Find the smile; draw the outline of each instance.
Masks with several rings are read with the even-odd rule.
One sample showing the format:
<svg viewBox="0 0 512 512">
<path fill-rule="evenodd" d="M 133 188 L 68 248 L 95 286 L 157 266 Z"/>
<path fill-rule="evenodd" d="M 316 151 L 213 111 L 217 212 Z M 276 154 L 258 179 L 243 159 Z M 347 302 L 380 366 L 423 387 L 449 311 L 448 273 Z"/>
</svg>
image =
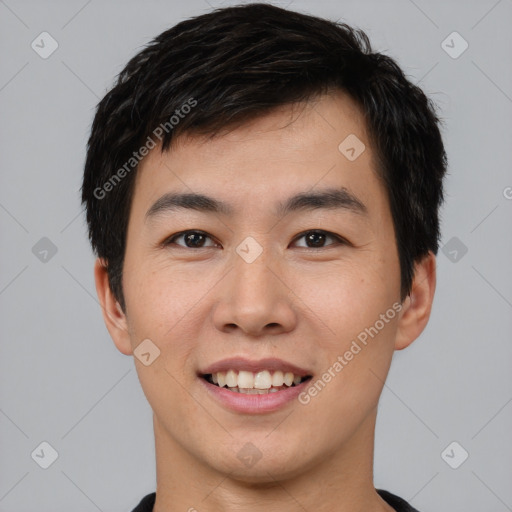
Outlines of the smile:
<svg viewBox="0 0 512 512">
<path fill-rule="evenodd" d="M 275 393 L 288 388 L 296 386 L 310 378 L 310 376 L 303 377 L 292 372 L 274 371 L 264 370 L 256 372 L 244 371 L 238 371 L 231 369 L 225 372 L 220 371 L 210 374 L 202 375 L 208 382 L 221 388 L 225 387 L 230 391 L 238 393 L 251 394 L 264 394 Z"/>
<path fill-rule="evenodd" d="M 226 383 L 221 387 L 219 384 L 219 371 L 217 374 L 204 374 L 198 379 L 207 395 L 216 403 L 222 407 L 236 413 L 256 415 L 275 412 L 296 401 L 301 392 L 305 391 L 312 376 L 300 377 L 300 383 L 295 383 L 293 377 L 291 384 L 287 386 L 286 382 L 290 382 L 289 374 L 281 386 L 271 386 L 262 390 L 255 387 L 244 387 L 243 379 L 245 378 L 242 372 L 236 372 L 237 381 L 237 385 L 226 388 Z M 238 378 L 240 378 L 240 373 L 242 373 L 242 387 L 238 387 Z M 264 375 L 263 378 L 266 386 L 268 382 L 268 376 Z M 254 377 L 256 384 L 262 385 L 259 380 Z M 218 382 L 213 382 L 214 375 Z M 279 373 L 276 378 L 277 383 L 279 377 Z"/>
</svg>

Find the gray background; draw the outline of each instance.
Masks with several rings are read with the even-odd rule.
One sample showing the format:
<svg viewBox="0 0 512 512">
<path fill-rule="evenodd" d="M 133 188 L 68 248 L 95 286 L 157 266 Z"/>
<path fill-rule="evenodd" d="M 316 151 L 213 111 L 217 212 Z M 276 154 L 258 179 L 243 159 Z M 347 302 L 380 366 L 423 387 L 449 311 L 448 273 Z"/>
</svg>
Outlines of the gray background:
<svg viewBox="0 0 512 512">
<path fill-rule="evenodd" d="M 104 325 L 93 282 L 93 256 L 89 246 L 79 196 L 86 141 L 95 107 L 129 58 L 163 30 L 185 18 L 232 2 L 208 0 L 135 2 L 127 1 L 0 1 L 0 156 L 0 225 L 2 240 L 0 275 L 1 340 L 0 377 L 0 511 L 79 512 L 131 510 L 145 494 L 155 490 L 155 466 L 151 410 L 140 387 L 132 358 L 118 353 Z M 450 173 L 446 181 L 446 204 L 442 211 L 443 247 L 438 256 L 438 284 L 430 323 L 420 338 L 404 351 L 396 352 L 380 404 L 376 435 L 375 485 L 402 496 L 422 512 L 512 511 L 512 377 L 512 288 L 511 255 L 512 179 L 510 150 L 512 130 L 512 1 L 340 1 L 284 0 L 275 4 L 353 24 L 366 30 L 376 48 L 396 58 L 413 82 L 419 83 L 441 108 Z M 42 31 L 48 31 L 60 46 L 45 60 L 30 47 Z M 35 456 L 44 440 L 59 453 L 55 463 L 43 470 Z M 460 39 L 447 40 L 451 57 L 441 43 L 455 30 L 470 44 L 465 53 L 452 58 L 462 48 Z M 454 440 L 470 454 L 456 470 L 446 463 L 461 463 L 461 447 L 441 455 Z M 58 251 L 44 253 L 49 247 L 47 237 Z"/>
</svg>

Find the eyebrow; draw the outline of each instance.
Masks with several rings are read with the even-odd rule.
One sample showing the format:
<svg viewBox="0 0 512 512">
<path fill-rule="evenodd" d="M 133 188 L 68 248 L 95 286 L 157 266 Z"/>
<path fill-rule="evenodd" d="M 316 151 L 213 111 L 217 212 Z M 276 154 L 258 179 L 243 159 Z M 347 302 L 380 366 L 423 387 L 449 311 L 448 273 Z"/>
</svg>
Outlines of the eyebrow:
<svg viewBox="0 0 512 512">
<path fill-rule="evenodd" d="M 339 188 L 329 188 L 318 191 L 299 193 L 285 200 L 277 203 L 275 211 L 277 216 L 284 216 L 292 212 L 319 209 L 342 209 L 360 215 L 368 215 L 368 210 L 364 203 L 344 187 Z M 200 193 L 174 193 L 170 192 L 163 195 L 148 209 L 145 216 L 145 220 L 182 210 L 193 210 L 201 212 L 209 212 L 229 216 L 235 213 L 232 205 Z"/>
</svg>

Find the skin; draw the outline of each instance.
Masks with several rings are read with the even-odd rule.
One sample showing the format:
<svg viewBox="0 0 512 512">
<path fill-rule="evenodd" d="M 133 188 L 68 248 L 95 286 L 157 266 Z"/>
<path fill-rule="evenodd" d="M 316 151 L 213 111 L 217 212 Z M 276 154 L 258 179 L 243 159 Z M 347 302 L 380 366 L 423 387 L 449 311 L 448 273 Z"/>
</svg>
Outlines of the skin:
<svg viewBox="0 0 512 512">
<path fill-rule="evenodd" d="M 240 355 L 253 359 L 277 357 L 302 366 L 318 379 L 350 346 L 352 341 L 400 299 L 400 269 L 391 214 L 384 189 L 375 172 L 372 151 L 360 111 L 348 96 L 338 91 L 296 108 L 285 107 L 208 141 L 201 137 L 181 136 L 164 155 L 155 147 L 139 166 L 129 220 L 123 282 L 126 305 L 124 313 L 111 293 L 103 260 L 96 260 L 95 281 L 106 325 L 115 345 L 122 353 L 130 356 L 141 341 L 149 337 L 162 353 L 149 367 L 134 358 L 139 379 L 153 411 L 157 472 L 155 512 L 196 511 L 333 511 L 344 512 L 393 511 L 376 492 L 373 483 L 374 434 L 378 402 L 395 350 L 404 349 L 419 336 L 428 322 L 435 289 L 435 257 L 432 253 L 416 264 L 413 289 L 399 313 L 305 406 L 295 400 L 276 412 L 256 415 L 236 413 L 221 406 L 206 394 L 196 374 L 199 369 L 223 358 Z M 294 212 L 279 219 L 272 212 L 275 204 L 298 192 L 317 190 L 329 186 L 345 186 L 368 207 L 367 217 L 344 210 L 320 209 Z M 176 211 L 145 222 L 146 211 L 165 192 L 201 192 L 231 204 L 236 212 L 231 216 L 193 211 Z M 167 247 L 161 243 L 175 233 L 189 229 L 206 231 L 203 248 L 188 247 L 183 236 Z M 257 240 L 264 252 L 249 265 L 234 250 L 248 235 Z M 365 143 L 366 149 L 355 161 L 349 161 L 337 147 L 351 133 Z M 345 237 L 347 245 L 328 237 L 316 247 L 298 234 L 315 228 Z M 261 459 L 250 468 L 241 463 L 236 454 L 249 441 L 261 451 Z"/>
</svg>

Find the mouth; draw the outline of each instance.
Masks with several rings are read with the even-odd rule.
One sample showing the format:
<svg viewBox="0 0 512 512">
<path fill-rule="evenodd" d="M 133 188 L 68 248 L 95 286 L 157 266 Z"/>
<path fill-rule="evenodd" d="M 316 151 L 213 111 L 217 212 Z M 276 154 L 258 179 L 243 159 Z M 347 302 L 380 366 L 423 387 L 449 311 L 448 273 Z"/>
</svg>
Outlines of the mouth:
<svg viewBox="0 0 512 512">
<path fill-rule="evenodd" d="M 295 387 L 299 386 L 312 378 L 310 375 L 301 376 L 292 372 L 274 371 L 264 370 L 257 372 L 243 371 L 239 371 L 232 369 L 227 371 L 204 374 L 200 376 L 210 384 L 219 388 L 223 388 L 231 392 L 252 395 L 263 395 L 277 393 Z"/>
<path fill-rule="evenodd" d="M 202 368 L 198 371 L 197 376 L 207 396 L 224 408 L 242 414 L 263 414 L 276 412 L 287 406 L 291 406 L 297 398 L 308 386 L 313 377 L 311 371 L 284 360 L 275 358 L 269 358 L 257 360 L 250 359 L 242 356 L 237 356 L 222 360 Z"/>
</svg>

